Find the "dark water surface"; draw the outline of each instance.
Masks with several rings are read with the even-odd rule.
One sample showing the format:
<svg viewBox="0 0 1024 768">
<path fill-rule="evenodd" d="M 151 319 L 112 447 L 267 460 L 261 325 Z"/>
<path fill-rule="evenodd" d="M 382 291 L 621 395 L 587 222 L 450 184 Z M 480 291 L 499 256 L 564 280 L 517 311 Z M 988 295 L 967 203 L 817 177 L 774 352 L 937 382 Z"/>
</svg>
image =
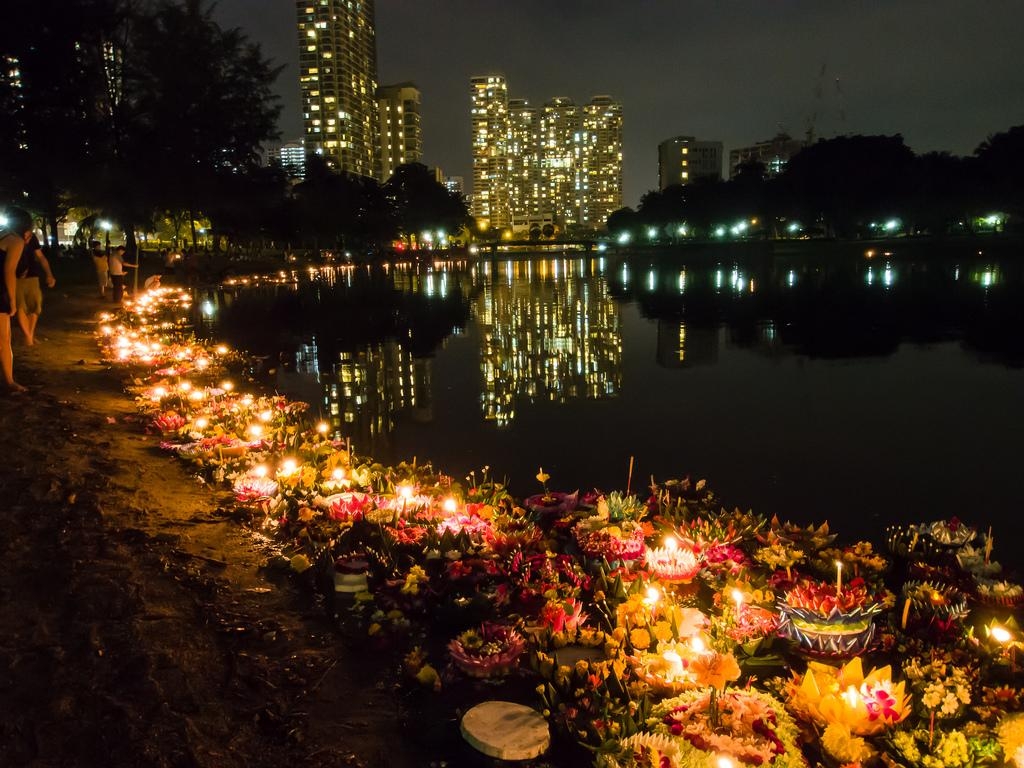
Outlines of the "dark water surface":
<svg viewBox="0 0 1024 768">
<path fill-rule="evenodd" d="M 808 245 L 787 253 L 713 251 L 648 255 L 539 255 L 410 266 L 344 268 L 288 275 L 284 284 L 240 287 L 203 293 L 196 304 L 200 331 L 266 356 L 273 387 L 311 402 L 359 450 L 387 463 L 418 457 L 458 477 L 487 466 L 520 497 L 540 490 L 534 476 L 542 465 L 553 489 L 623 488 L 634 457 L 632 488 L 688 474 L 706 478 L 726 503 L 805 522 L 828 520 L 845 537 L 878 536 L 886 524 L 956 516 L 981 527 L 994 526 L 997 558 L 1024 564 L 1015 544 L 1024 533 L 1022 434 L 1024 419 L 1024 254 L 989 255 L 975 246 L 931 250 L 925 247 L 840 248 Z"/>
</svg>

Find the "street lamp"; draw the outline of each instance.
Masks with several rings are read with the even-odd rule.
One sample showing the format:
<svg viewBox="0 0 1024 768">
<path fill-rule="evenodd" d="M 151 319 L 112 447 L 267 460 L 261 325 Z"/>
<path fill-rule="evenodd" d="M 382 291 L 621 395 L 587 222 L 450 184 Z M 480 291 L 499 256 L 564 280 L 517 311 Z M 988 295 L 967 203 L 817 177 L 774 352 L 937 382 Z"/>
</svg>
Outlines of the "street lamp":
<svg viewBox="0 0 1024 768">
<path fill-rule="evenodd" d="M 98 222 L 101 229 L 105 230 L 105 249 L 108 256 L 110 249 L 110 232 L 112 228 L 112 223 L 106 220 L 102 220 Z"/>
</svg>

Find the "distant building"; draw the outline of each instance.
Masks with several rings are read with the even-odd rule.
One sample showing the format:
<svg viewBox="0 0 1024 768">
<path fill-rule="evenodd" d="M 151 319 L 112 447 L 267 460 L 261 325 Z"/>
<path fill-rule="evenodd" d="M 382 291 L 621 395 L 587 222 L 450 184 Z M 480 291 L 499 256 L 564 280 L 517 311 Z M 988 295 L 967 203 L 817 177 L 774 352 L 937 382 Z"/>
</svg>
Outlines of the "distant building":
<svg viewBox="0 0 1024 768">
<path fill-rule="evenodd" d="M 399 84 L 379 87 L 377 97 L 379 121 L 379 131 L 381 150 L 380 164 L 381 172 L 380 181 L 385 182 L 389 179 L 397 167 L 404 164 L 422 162 L 422 142 L 420 120 L 420 92 L 412 82 L 404 82 Z"/>
<path fill-rule="evenodd" d="M 540 129 L 540 112 L 523 99 L 509 100 L 509 191 L 512 220 L 521 220 L 539 216 L 543 199 L 539 149 L 537 139 Z"/>
<path fill-rule="evenodd" d="M 771 139 L 751 146 L 733 149 L 729 154 L 729 178 L 735 177 L 740 166 L 752 161 L 757 161 L 764 165 L 768 176 L 775 176 L 781 173 L 790 159 L 805 146 L 804 142 L 792 138 L 787 134 L 781 132 Z"/>
<path fill-rule="evenodd" d="M 374 0 L 300 0 L 296 3 L 299 43 L 299 74 L 307 151 L 323 156 L 331 167 L 363 177 L 379 178 L 377 85 Z"/>
<path fill-rule="evenodd" d="M 305 178 L 306 151 L 304 140 L 301 139 L 297 141 L 288 142 L 282 145 L 277 149 L 276 158 L 289 177 L 294 178 Z"/>
<path fill-rule="evenodd" d="M 658 148 L 659 166 L 659 188 L 663 190 L 670 186 L 690 183 L 699 179 L 708 179 L 718 181 L 722 179 L 723 142 L 699 141 L 691 136 L 677 136 L 660 143 Z"/>
<path fill-rule="evenodd" d="M 499 75 L 472 78 L 472 123 L 474 171 L 471 212 L 492 227 L 505 228 L 514 222 L 518 231 L 539 222 L 554 222 L 556 227 L 603 228 L 609 213 L 622 207 L 622 106 L 607 96 L 595 96 L 590 103 L 580 108 L 568 97 L 555 97 L 538 109 L 524 99 L 509 100 L 506 81 Z"/>
<path fill-rule="evenodd" d="M 603 228 L 609 216 L 623 205 L 622 169 L 623 165 L 622 142 L 622 106 L 607 96 L 596 96 L 583 109 L 581 139 L 580 187 L 582 191 L 579 215 L 579 224 L 592 229 Z"/>
<path fill-rule="evenodd" d="M 556 221 L 568 224 L 577 222 L 577 152 L 576 137 L 580 129 L 580 110 L 570 98 L 556 97 L 547 102 L 542 109 L 539 127 L 540 166 L 543 179 L 541 210 L 552 213 Z"/>
<path fill-rule="evenodd" d="M 511 218 L 509 194 L 509 129 L 507 85 L 503 76 L 491 75 L 471 78 L 472 98 L 471 109 L 472 131 L 473 190 L 471 214 L 492 227 L 501 228 L 509 225 Z"/>
<path fill-rule="evenodd" d="M 443 185 L 451 192 L 456 193 L 461 195 L 465 194 L 464 178 L 461 176 L 448 176 L 444 178 Z"/>
</svg>

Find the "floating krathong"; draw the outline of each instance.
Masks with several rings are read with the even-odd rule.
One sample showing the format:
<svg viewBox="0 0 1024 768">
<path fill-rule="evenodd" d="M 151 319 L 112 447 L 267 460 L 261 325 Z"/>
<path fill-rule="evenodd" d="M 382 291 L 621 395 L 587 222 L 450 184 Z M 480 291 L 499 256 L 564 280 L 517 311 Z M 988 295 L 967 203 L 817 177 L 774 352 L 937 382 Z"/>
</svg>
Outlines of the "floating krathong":
<svg viewBox="0 0 1024 768">
<path fill-rule="evenodd" d="M 910 696 L 905 692 L 905 682 L 893 683 L 891 666 L 871 670 L 866 676 L 860 658 L 856 657 L 840 668 L 811 661 L 804 675 L 795 675 L 788 687 L 788 707 L 800 718 L 821 725 L 837 724 L 849 727 L 851 733 L 863 736 L 876 735 L 904 720 L 911 713 Z"/>
<path fill-rule="evenodd" d="M 449 642 L 448 647 L 452 660 L 457 667 L 469 676 L 480 678 L 503 676 L 509 674 L 515 667 L 526 646 L 525 639 L 513 629 L 499 624 L 485 622 L 479 630 L 472 629 L 464 632 Z"/>
<path fill-rule="evenodd" d="M 692 548 L 680 545 L 674 537 L 668 536 L 665 541 L 665 546 L 657 548 L 646 548 L 646 562 L 648 567 L 660 581 L 668 583 L 688 583 L 699 573 L 701 566 L 701 560 Z"/>
<path fill-rule="evenodd" d="M 867 590 L 856 579 L 844 591 L 829 583 L 803 583 L 790 590 L 778 604 L 782 620 L 780 624 L 780 633 L 798 643 L 804 650 L 814 654 L 844 658 L 864 652 L 873 640 L 875 631 L 874 616 L 883 609 L 879 602 L 871 600 Z"/>
<path fill-rule="evenodd" d="M 954 587 L 936 582 L 911 580 L 904 583 L 902 591 L 903 607 L 902 627 L 916 624 L 944 631 L 950 629 L 968 615 L 968 608 L 966 595 Z"/>
</svg>

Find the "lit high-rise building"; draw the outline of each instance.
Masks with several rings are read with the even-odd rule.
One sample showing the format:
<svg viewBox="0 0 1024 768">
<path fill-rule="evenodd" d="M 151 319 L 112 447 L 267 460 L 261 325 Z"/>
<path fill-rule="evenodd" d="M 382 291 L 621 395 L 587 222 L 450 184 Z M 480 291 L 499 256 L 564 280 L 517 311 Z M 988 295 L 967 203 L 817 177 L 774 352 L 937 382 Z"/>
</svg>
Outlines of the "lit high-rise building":
<svg viewBox="0 0 1024 768">
<path fill-rule="evenodd" d="M 367 177 L 378 178 L 377 105 L 377 78 L 374 12 L 374 0 L 296 0 L 299 42 L 299 70 L 307 151 L 322 155 L 331 166 L 341 171 Z"/>
<path fill-rule="evenodd" d="M 305 178 L 306 149 L 304 140 L 300 140 L 296 141 L 288 142 L 280 146 L 277 150 L 277 158 L 281 166 L 290 177 L 297 178 Z"/>
<path fill-rule="evenodd" d="M 472 106 L 473 191 L 471 214 L 489 226 L 499 228 L 509 226 L 511 217 L 509 194 L 509 123 L 507 86 L 503 76 L 489 75 L 471 78 Z"/>
<path fill-rule="evenodd" d="M 658 148 L 659 188 L 663 190 L 670 186 L 690 183 L 699 179 L 722 180 L 723 143 L 708 141 L 699 141 L 691 136 L 677 136 L 660 143 Z"/>
<path fill-rule="evenodd" d="M 578 148 L 576 143 L 580 128 L 580 111 L 570 98 L 557 97 L 544 104 L 540 121 L 540 158 L 543 180 L 543 193 L 542 208 L 551 211 L 557 221 L 566 224 L 576 223 L 578 219 L 578 198 L 576 191 L 578 162 L 577 157 Z"/>
<path fill-rule="evenodd" d="M 511 226 L 519 234 L 550 222 L 557 228 L 576 227 L 602 229 L 609 214 L 622 206 L 622 106 L 607 96 L 598 96 L 582 108 L 566 97 L 555 97 L 538 110 L 523 99 L 508 100 L 506 81 L 500 76 L 473 77 L 473 145 L 474 173 L 472 213 L 494 227 Z"/>
<path fill-rule="evenodd" d="M 539 150 L 537 142 L 540 126 L 540 116 L 537 109 L 531 106 L 526 99 L 509 100 L 509 189 L 511 213 L 514 222 L 525 221 L 540 215 L 542 195 Z"/>
<path fill-rule="evenodd" d="M 412 82 L 386 86 L 381 86 L 378 90 L 379 131 L 381 150 L 381 181 L 386 182 L 398 166 L 409 163 L 419 163 L 422 157 L 422 143 L 420 121 L 420 92 Z"/>
<path fill-rule="evenodd" d="M 611 213 L 623 207 L 622 171 L 623 166 L 622 143 L 622 106 L 607 96 L 595 96 L 588 105 L 583 106 L 581 141 L 581 169 L 578 175 L 581 192 L 578 223 L 589 228 L 602 228 Z"/>
</svg>

